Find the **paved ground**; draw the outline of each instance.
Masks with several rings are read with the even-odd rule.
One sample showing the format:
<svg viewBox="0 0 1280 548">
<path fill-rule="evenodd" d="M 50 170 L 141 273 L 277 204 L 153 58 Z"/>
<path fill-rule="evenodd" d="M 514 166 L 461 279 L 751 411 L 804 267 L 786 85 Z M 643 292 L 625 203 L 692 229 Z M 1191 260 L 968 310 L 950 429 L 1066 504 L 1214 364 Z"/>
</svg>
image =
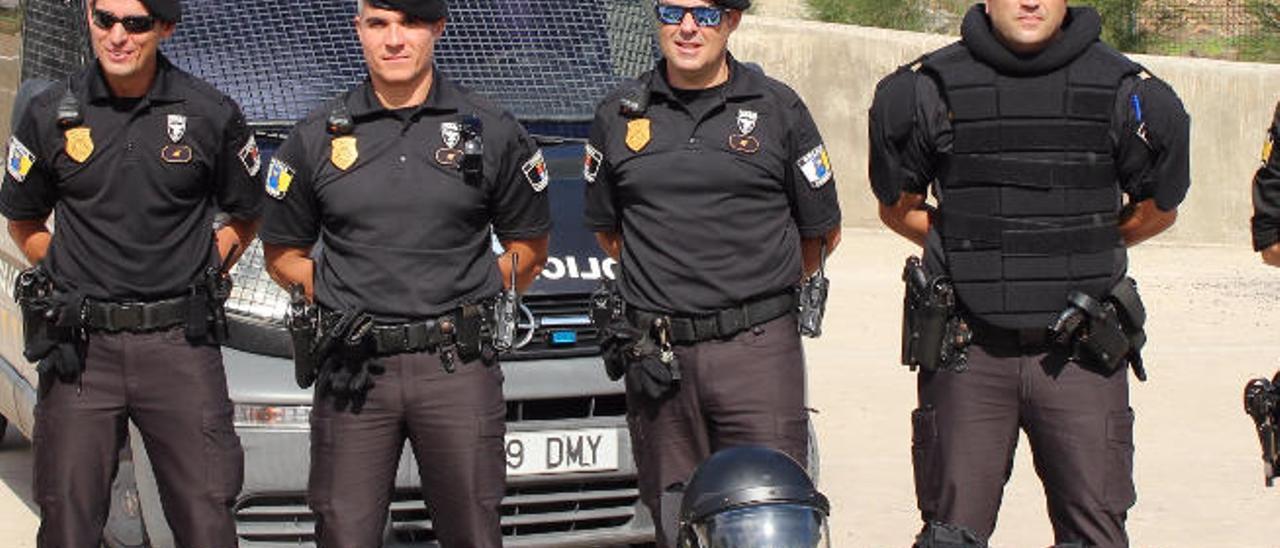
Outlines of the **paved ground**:
<svg viewBox="0 0 1280 548">
<path fill-rule="evenodd" d="M 1262 266 L 1246 248 L 1202 247 L 1182 248 L 1152 244 L 1136 250 L 1132 262 L 1151 314 L 1148 361 L 1152 382 L 1133 386 L 1133 402 L 1139 418 L 1136 430 L 1139 503 L 1129 517 L 1135 547 L 1190 547 L 1273 548 L 1280 545 L 1280 489 L 1266 490 L 1262 483 L 1258 444 L 1240 403 L 1242 386 L 1249 377 L 1272 374 L 1280 365 L 1280 341 L 1269 335 L 1280 326 L 1280 298 L 1273 291 L 1280 272 Z M 850 231 L 829 267 L 834 286 L 826 337 L 809 345 L 811 395 L 822 452 L 822 487 L 833 499 L 836 547 L 907 547 L 918 524 L 914 505 L 910 457 L 910 411 L 914 406 L 914 376 L 897 364 L 901 293 L 899 275 L 910 246 L 881 231 Z M 0 447 L 0 547 L 34 547 L 35 516 L 30 499 L 30 445 L 11 430 Z M 1002 548 L 1039 548 L 1053 543 L 1039 487 L 1024 441 L 1010 485 L 993 545 Z"/>
</svg>

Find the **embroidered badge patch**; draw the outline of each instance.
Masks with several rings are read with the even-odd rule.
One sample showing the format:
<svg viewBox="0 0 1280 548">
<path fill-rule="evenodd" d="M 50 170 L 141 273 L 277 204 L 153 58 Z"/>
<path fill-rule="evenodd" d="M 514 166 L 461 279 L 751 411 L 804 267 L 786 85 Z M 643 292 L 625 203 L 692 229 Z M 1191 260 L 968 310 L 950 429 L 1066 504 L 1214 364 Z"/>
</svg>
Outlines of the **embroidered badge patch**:
<svg viewBox="0 0 1280 548">
<path fill-rule="evenodd" d="M 19 183 L 24 182 L 36 160 L 35 155 L 22 143 L 18 140 L 16 136 L 11 136 L 9 144 L 7 163 L 7 170 L 10 176 Z"/>
<path fill-rule="evenodd" d="M 191 147 L 186 145 L 170 144 L 162 148 L 161 155 L 162 160 L 168 163 L 188 163 L 192 161 L 193 157 L 193 151 Z"/>
<path fill-rule="evenodd" d="M 175 144 L 181 141 L 185 133 L 187 126 L 187 116 L 179 114 L 169 114 L 167 118 L 167 132 L 170 139 Z"/>
<path fill-rule="evenodd" d="M 829 158 L 824 145 L 820 144 L 801 157 L 796 163 L 813 189 L 818 189 L 833 179 L 833 174 Z"/>
<path fill-rule="evenodd" d="M 590 144 L 587 144 L 585 148 L 583 178 L 588 183 L 595 183 L 599 170 L 603 162 L 603 156 L 601 152 Z"/>
<path fill-rule="evenodd" d="M 1273 152 L 1274 146 L 1274 137 L 1269 133 L 1262 149 L 1261 156 L 1261 160 L 1263 164 L 1267 164 L 1269 162 Z"/>
<path fill-rule="evenodd" d="M 271 197 L 281 200 L 285 198 L 293 179 L 295 172 L 293 168 L 287 164 L 275 158 L 272 158 L 266 179 L 265 186 L 267 192 Z"/>
<path fill-rule="evenodd" d="M 446 148 L 456 148 L 460 142 L 461 138 L 461 124 L 457 122 L 444 122 L 440 125 L 442 141 Z"/>
<path fill-rule="evenodd" d="M 248 140 L 238 153 L 238 156 L 250 177 L 256 177 L 260 171 L 261 163 L 260 152 L 254 136 L 250 135 Z"/>
<path fill-rule="evenodd" d="M 550 177 L 542 151 L 538 150 L 521 168 L 531 186 L 535 192 L 541 192 L 546 189 L 550 182 Z"/>
</svg>

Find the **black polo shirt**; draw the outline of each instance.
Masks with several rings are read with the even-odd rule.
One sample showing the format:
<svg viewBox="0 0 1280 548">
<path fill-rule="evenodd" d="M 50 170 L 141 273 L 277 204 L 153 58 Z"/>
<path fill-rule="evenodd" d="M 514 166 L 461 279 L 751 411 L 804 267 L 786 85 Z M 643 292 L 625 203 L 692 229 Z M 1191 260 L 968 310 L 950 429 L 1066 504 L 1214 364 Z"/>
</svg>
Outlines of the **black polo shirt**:
<svg viewBox="0 0 1280 548">
<path fill-rule="evenodd" d="M 1251 223 L 1254 249 L 1260 251 L 1280 241 L 1280 150 L 1277 150 L 1276 142 L 1280 140 L 1280 104 L 1277 104 L 1272 125 L 1268 131 L 1261 156 L 1262 165 L 1255 175 L 1253 189 L 1254 215 Z"/>
<path fill-rule="evenodd" d="M 627 84 L 605 99 L 597 109 L 586 160 L 586 221 L 591 231 L 620 233 L 623 238 L 620 291 L 627 302 L 642 309 L 690 315 L 714 312 L 757 298 L 791 290 L 803 277 L 800 239 L 820 237 L 839 225 L 841 218 L 830 161 L 818 130 L 806 106 L 793 89 L 729 58 L 731 79 L 721 87 L 695 93 L 673 90 L 666 80 L 665 63 L 640 78 L 637 84 L 649 100 L 644 113 L 623 113 L 620 100 L 636 89 Z"/>
<path fill-rule="evenodd" d="M 549 181 L 540 149 L 512 116 L 486 100 L 450 82 L 437 70 L 426 102 L 419 107 L 392 111 L 382 107 L 368 82 L 339 97 L 298 124 L 264 171 L 268 197 L 260 239 L 269 244 L 306 248 L 322 241 L 322 250 L 316 261 L 315 288 L 317 302 L 334 309 L 362 309 L 387 322 L 437 316 L 461 305 L 491 297 L 501 291 L 502 281 L 492 249 L 491 232 L 502 240 L 538 238 L 548 233 L 551 224 L 546 188 Z M 483 125 L 483 182 L 470 186 L 456 166 L 445 161 L 464 145 L 457 136 L 458 122 L 466 115 L 478 116 Z M 326 129 L 328 118 L 340 101 L 356 123 L 350 137 L 356 144 L 342 143 Z"/>
<path fill-rule="evenodd" d="M 113 97 L 97 62 L 34 98 L 15 123 L 0 200 L 0 213 L 12 220 L 44 220 L 54 211 L 55 229 L 46 262 L 58 282 L 94 298 L 106 300 L 154 300 L 183 295 L 197 276 L 218 260 L 213 234 L 214 215 L 219 209 L 238 219 L 255 220 L 261 209 L 261 193 L 254 179 L 259 167 L 257 148 L 237 104 L 214 88 L 177 68 L 161 55 L 154 84 L 143 98 L 127 99 Z M 57 108 L 68 87 L 80 106 L 83 122 L 71 129 L 59 128 Z"/>
</svg>

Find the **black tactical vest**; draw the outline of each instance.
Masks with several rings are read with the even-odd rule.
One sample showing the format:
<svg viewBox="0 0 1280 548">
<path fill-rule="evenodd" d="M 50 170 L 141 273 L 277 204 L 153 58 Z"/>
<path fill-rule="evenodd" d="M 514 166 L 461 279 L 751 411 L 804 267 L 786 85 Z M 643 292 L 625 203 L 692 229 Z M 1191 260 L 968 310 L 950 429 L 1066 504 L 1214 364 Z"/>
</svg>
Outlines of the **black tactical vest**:
<svg viewBox="0 0 1280 548">
<path fill-rule="evenodd" d="M 936 80 L 951 111 L 954 140 L 952 150 L 941 158 L 938 180 L 939 213 L 935 218 L 945 260 L 962 305 L 973 315 L 990 324 L 1011 329 L 1043 328 L 1065 307 L 1069 291 L 1080 290 L 1095 297 L 1103 296 L 1125 269 L 1125 248 L 1117 226 L 1122 197 L 1113 155 L 1112 119 L 1116 114 L 1117 93 L 1125 80 L 1141 72 L 1142 68 L 1100 43 L 1094 43 L 1075 59 L 1054 70 L 1036 74 L 1003 74 L 974 58 L 970 50 L 958 43 L 927 57 L 920 70 Z"/>
</svg>

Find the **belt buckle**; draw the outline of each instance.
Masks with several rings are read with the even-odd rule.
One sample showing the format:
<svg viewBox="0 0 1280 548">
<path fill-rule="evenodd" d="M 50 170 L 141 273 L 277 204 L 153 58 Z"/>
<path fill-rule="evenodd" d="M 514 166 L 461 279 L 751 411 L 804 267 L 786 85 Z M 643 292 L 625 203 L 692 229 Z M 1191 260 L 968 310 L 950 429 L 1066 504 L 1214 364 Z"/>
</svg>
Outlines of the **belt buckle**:
<svg viewBox="0 0 1280 548">
<path fill-rule="evenodd" d="M 737 333 L 746 329 L 746 324 L 748 320 L 746 310 L 746 306 L 725 309 L 717 312 L 715 316 L 715 322 L 717 326 L 717 337 L 727 337 Z"/>
<path fill-rule="evenodd" d="M 111 330 L 136 329 L 141 326 L 145 317 L 144 305 L 141 303 L 117 303 L 108 306 L 109 313 L 108 316 Z"/>
</svg>

